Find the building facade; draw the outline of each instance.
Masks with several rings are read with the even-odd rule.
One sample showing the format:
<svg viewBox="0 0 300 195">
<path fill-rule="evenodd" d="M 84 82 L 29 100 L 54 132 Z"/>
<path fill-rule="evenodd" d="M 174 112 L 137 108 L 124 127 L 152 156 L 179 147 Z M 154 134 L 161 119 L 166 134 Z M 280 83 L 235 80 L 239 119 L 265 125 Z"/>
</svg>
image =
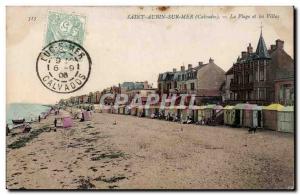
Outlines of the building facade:
<svg viewBox="0 0 300 195">
<path fill-rule="evenodd" d="M 158 79 L 158 92 L 160 95 L 165 94 L 194 94 L 196 97 L 196 103 L 199 104 L 204 103 L 203 100 L 207 99 L 208 101 L 213 99 L 217 100 L 221 100 L 220 87 L 224 81 L 225 77 L 224 74 L 224 70 L 215 64 L 213 59 L 210 58 L 208 63 L 204 64 L 200 61 L 197 66 L 193 67 L 190 63 L 186 70 L 184 66 L 181 66 L 180 70 L 173 69 L 173 71 L 171 71 L 159 74 Z"/>
<path fill-rule="evenodd" d="M 246 51 L 242 51 L 236 62 L 234 63 L 232 68 L 233 70 L 232 75 L 233 79 L 230 80 L 230 91 L 233 92 L 233 98 L 230 97 L 229 101 L 238 102 L 244 102 L 257 103 L 263 105 L 281 101 L 291 102 L 293 98 L 294 63 L 292 58 L 284 51 L 284 41 L 277 39 L 275 45 L 272 45 L 268 51 L 261 31 L 257 47 L 255 53 L 250 43 L 249 44 Z M 284 99 L 289 98 L 289 101 Z M 281 92 L 283 95 L 279 96 Z"/>
</svg>

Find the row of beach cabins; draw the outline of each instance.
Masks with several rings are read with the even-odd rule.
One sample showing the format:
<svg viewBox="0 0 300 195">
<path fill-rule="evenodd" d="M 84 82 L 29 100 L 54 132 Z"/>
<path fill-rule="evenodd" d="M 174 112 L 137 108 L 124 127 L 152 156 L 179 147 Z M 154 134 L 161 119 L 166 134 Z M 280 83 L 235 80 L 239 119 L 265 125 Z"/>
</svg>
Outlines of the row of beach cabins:
<svg viewBox="0 0 300 195">
<path fill-rule="evenodd" d="M 116 107 L 112 106 L 105 106 L 105 108 L 98 105 L 98 107 L 87 105 L 88 106 L 81 105 L 77 105 L 77 108 L 81 108 L 94 110 L 96 112 L 129 115 L 141 117 L 153 118 L 184 123 L 194 123 L 200 125 L 226 125 L 236 127 L 260 128 L 277 131 L 293 133 L 294 131 L 294 106 L 283 106 L 279 104 L 272 104 L 268 106 L 259 106 L 255 104 L 241 103 L 233 106 L 229 105 L 224 107 L 220 105 L 213 104 L 202 106 L 193 106 L 191 109 L 187 106 L 174 106 L 173 108 L 167 107 L 161 110 L 160 106 L 149 106 L 151 107 L 139 106 L 133 107 L 124 105 Z"/>
</svg>

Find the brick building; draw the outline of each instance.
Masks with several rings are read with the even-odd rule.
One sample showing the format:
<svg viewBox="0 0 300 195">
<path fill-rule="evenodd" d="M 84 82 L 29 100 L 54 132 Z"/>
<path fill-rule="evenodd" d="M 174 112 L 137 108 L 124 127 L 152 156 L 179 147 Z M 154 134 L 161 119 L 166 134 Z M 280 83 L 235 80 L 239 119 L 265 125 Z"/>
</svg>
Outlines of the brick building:
<svg viewBox="0 0 300 195">
<path fill-rule="evenodd" d="M 256 103 L 264 105 L 275 102 L 279 102 L 293 104 L 294 94 L 294 61 L 284 50 L 284 41 L 277 39 L 274 46 L 273 44 L 268 51 L 261 31 L 255 53 L 250 43 L 249 44 L 246 51 L 242 51 L 236 62 L 233 65 L 232 79 L 230 81 L 230 90 L 234 93 L 233 97 L 226 101 L 237 102 L 247 102 Z"/>
</svg>

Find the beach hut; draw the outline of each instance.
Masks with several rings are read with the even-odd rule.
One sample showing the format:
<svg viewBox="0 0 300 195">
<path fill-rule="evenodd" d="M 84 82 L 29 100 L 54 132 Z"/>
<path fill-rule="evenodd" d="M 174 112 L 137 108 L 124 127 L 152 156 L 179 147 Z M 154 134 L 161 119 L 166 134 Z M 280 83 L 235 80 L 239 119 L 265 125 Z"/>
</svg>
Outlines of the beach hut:
<svg viewBox="0 0 300 195">
<path fill-rule="evenodd" d="M 195 111 L 191 108 L 187 107 L 186 111 L 187 109 L 187 115 L 188 119 L 192 121 L 194 123 L 195 122 L 194 115 L 195 117 L 194 112 Z"/>
<path fill-rule="evenodd" d="M 112 106 L 111 112 L 112 111 L 111 113 L 114 114 L 118 114 L 118 109 L 119 111 L 118 106 Z"/>
<path fill-rule="evenodd" d="M 201 124 L 208 124 L 208 121 L 216 121 L 214 120 L 218 119 L 218 123 L 223 123 L 223 107 L 219 105 L 213 104 L 209 104 L 211 105 L 200 106 L 198 109 L 198 122 Z M 222 117 L 221 119 L 219 118 Z"/>
<path fill-rule="evenodd" d="M 172 118 L 172 121 L 174 121 L 176 117 L 176 113 L 175 106 L 169 108 L 171 109 L 169 110 L 171 118 Z"/>
<path fill-rule="evenodd" d="M 130 109 L 130 114 L 133 116 L 137 116 L 137 112 L 138 108 L 135 106 L 131 106 Z"/>
<path fill-rule="evenodd" d="M 145 117 L 146 117 L 150 118 L 151 116 L 151 111 L 150 113 L 151 107 L 150 105 L 149 107 L 145 107 Z"/>
<path fill-rule="evenodd" d="M 189 112 L 187 106 L 177 106 L 177 114 L 179 110 L 179 115 L 178 115 L 180 119 L 180 120 L 182 123 L 187 122 L 189 114 Z"/>
<path fill-rule="evenodd" d="M 223 108 L 224 112 L 224 124 L 227 125 L 233 125 L 234 119 L 233 121 L 234 117 L 232 115 L 234 114 L 233 110 L 234 111 L 233 107 L 234 109 L 234 106 L 227 105 L 229 106 L 226 106 Z"/>
<path fill-rule="evenodd" d="M 283 109 L 283 106 L 279 104 L 272 104 L 263 108 L 263 125 L 265 129 L 268 129 L 277 131 L 278 129 L 278 112 Z"/>
<path fill-rule="evenodd" d="M 219 105 L 215 105 L 212 109 L 212 116 L 211 116 L 209 125 L 223 125 L 224 123 L 224 113 L 223 106 Z"/>
<path fill-rule="evenodd" d="M 281 108 L 278 112 L 278 131 L 285 132 L 293 133 L 294 131 L 294 106 L 288 106 Z"/>
<path fill-rule="evenodd" d="M 235 116 L 236 110 L 234 109 L 234 105 L 233 108 L 229 110 L 230 117 L 229 121 L 229 125 L 233 126 L 235 122 Z"/>
<path fill-rule="evenodd" d="M 182 113 L 182 112 L 185 108 L 185 106 L 174 106 L 174 108 L 172 112 L 174 113 L 174 117 L 175 117 L 177 121 L 181 121 Z M 174 120 L 175 122 L 175 119 Z"/>
<path fill-rule="evenodd" d="M 252 108 L 251 113 L 253 115 L 249 115 L 253 118 L 251 118 L 249 127 L 253 127 L 262 128 L 263 126 L 263 116 L 262 112 L 263 106 L 257 106 L 257 105 Z"/>
<path fill-rule="evenodd" d="M 96 104 L 94 106 L 95 109 L 94 109 L 96 113 L 100 113 L 101 112 L 100 105 Z"/>
<path fill-rule="evenodd" d="M 160 106 L 158 105 L 151 105 L 147 108 L 146 106 L 145 111 L 145 117 L 147 117 L 151 118 L 153 115 L 153 114 L 157 116 L 159 111 Z"/>
<path fill-rule="evenodd" d="M 165 107 L 164 112 L 164 116 L 166 120 L 168 120 L 173 121 L 176 116 L 175 106 L 170 107 L 169 105 L 169 107 Z"/>
<path fill-rule="evenodd" d="M 137 109 L 137 116 L 140 117 L 144 117 L 145 115 L 145 110 L 144 106 L 138 106 Z"/>
<path fill-rule="evenodd" d="M 204 124 L 205 118 L 205 107 L 207 106 L 199 106 L 197 116 L 198 114 L 198 119 L 197 120 L 200 124 Z"/>
<path fill-rule="evenodd" d="M 125 111 L 124 109 L 125 113 L 123 114 L 127 115 L 131 115 L 131 106 L 127 105 L 129 106 L 125 106 Z"/>
<path fill-rule="evenodd" d="M 182 109 L 181 112 L 180 121 L 184 123 L 185 122 L 187 122 L 188 118 L 188 110 L 186 109 Z"/>
<path fill-rule="evenodd" d="M 163 111 L 164 117 L 167 121 L 168 120 L 169 114 L 169 107 L 165 106 L 167 107 L 164 107 L 164 113 Z"/>
<path fill-rule="evenodd" d="M 200 106 L 193 106 L 190 110 L 192 111 L 189 111 L 193 113 L 191 113 L 192 119 L 195 123 L 198 122 L 198 111 L 200 108 Z"/>
<path fill-rule="evenodd" d="M 121 114 L 123 114 L 124 116 L 125 112 L 125 105 L 120 105 L 118 109 L 118 113 Z"/>
<path fill-rule="evenodd" d="M 71 117 L 69 116 L 65 116 L 67 117 L 63 117 L 62 122 L 63 120 L 63 128 L 68 128 L 73 126 L 73 121 Z"/>
<path fill-rule="evenodd" d="M 262 107 L 255 104 L 243 103 L 241 103 L 236 105 L 231 109 L 234 111 L 227 111 L 226 114 L 228 118 L 227 112 L 230 116 L 230 121 L 226 120 L 232 125 L 240 127 L 262 127 L 263 122 L 262 119 Z"/>
<path fill-rule="evenodd" d="M 214 108 L 217 106 L 215 104 L 212 104 L 208 105 L 203 108 L 204 112 L 203 111 L 204 117 L 204 118 L 208 119 L 212 118 L 212 117 L 214 113 L 213 110 L 214 112 Z"/>
<path fill-rule="evenodd" d="M 164 107 L 160 107 L 158 110 L 158 119 L 164 119 L 165 117 L 165 113 L 164 115 L 165 111 L 165 108 Z"/>
<path fill-rule="evenodd" d="M 255 104 L 243 104 L 242 113 L 242 125 L 240 126 L 247 127 L 257 127 L 261 128 L 262 126 L 262 107 Z"/>
<path fill-rule="evenodd" d="M 108 105 L 100 105 L 100 109 L 102 113 L 112 113 L 112 106 Z"/>
<path fill-rule="evenodd" d="M 238 103 L 240 104 L 236 104 L 233 109 L 235 110 L 234 114 L 233 125 L 239 127 L 241 127 L 243 124 L 243 111 L 245 108 L 245 104 L 243 103 Z"/>
<path fill-rule="evenodd" d="M 248 112 L 250 113 L 249 117 L 249 121 L 246 117 L 245 121 L 245 125 L 243 126 L 248 127 L 253 127 L 262 128 L 263 126 L 263 116 L 262 109 L 263 111 L 263 106 L 258 106 L 256 105 L 254 106 L 250 109 L 249 110 L 245 110 L 246 114 L 245 114 L 246 116 Z"/>
<path fill-rule="evenodd" d="M 82 112 L 83 116 L 83 120 L 86 121 L 90 121 L 91 119 L 91 115 L 92 117 L 91 111 L 84 111 Z"/>
</svg>

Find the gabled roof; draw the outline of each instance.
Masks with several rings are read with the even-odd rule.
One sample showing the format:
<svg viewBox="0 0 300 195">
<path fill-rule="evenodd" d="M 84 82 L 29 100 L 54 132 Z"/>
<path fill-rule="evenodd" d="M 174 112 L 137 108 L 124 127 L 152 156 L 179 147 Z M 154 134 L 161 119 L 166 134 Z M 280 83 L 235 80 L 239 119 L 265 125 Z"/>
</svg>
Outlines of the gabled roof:
<svg viewBox="0 0 300 195">
<path fill-rule="evenodd" d="M 233 74 L 233 65 L 225 74 L 225 75 L 229 75 Z"/>
<path fill-rule="evenodd" d="M 270 56 L 267 49 L 264 39 L 262 35 L 262 32 L 261 32 L 259 40 L 257 46 L 256 52 L 257 58 L 270 58 Z"/>
</svg>

